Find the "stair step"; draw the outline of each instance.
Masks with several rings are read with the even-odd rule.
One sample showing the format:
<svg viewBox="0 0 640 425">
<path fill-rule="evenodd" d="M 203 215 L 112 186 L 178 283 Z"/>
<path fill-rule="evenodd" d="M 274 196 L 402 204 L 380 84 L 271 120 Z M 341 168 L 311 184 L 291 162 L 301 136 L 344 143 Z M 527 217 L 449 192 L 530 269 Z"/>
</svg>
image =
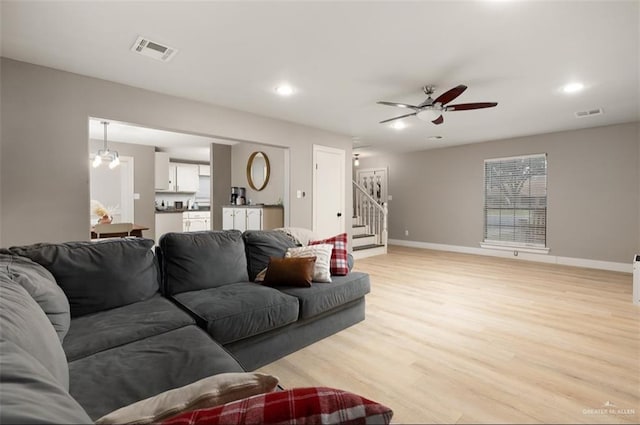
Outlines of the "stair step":
<svg viewBox="0 0 640 425">
<path fill-rule="evenodd" d="M 384 245 L 380 244 L 368 244 L 370 245 L 355 246 L 353 247 L 353 251 L 358 251 L 375 248 L 384 247 Z"/>
<path fill-rule="evenodd" d="M 387 253 L 387 248 L 383 245 L 372 245 L 368 246 L 364 246 L 359 248 L 353 248 L 352 257 L 357 260 L 375 256 L 379 255 L 383 255 Z"/>
<path fill-rule="evenodd" d="M 355 236 L 365 234 L 369 231 L 365 225 L 353 225 L 352 228 L 352 236 Z"/>
<path fill-rule="evenodd" d="M 371 237 L 375 237 L 375 234 L 368 234 L 365 233 L 361 234 L 354 234 L 353 233 L 352 238 L 356 239 L 361 238 Z"/>
<path fill-rule="evenodd" d="M 352 246 L 354 247 L 368 245 L 373 244 L 377 242 L 376 237 L 376 235 L 366 234 L 362 235 L 352 235 Z"/>
</svg>

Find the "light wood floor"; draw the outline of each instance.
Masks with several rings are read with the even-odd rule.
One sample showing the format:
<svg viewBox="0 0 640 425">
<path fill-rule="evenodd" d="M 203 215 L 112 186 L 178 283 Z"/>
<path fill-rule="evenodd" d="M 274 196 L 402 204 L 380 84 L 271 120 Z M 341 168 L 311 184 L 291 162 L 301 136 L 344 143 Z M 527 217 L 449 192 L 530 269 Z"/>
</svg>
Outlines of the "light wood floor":
<svg viewBox="0 0 640 425">
<path fill-rule="evenodd" d="M 284 387 L 328 386 L 346 389 L 385 404 L 394 410 L 394 423 L 640 423 L 640 308 L 631 304 L 632 276 L 628 274 L 462 254 L 398 247 L 391 247 L 387 255 L 358 260 L 355 269 L 370 273 L 372 290 L 367 297 L 367 312 L 365 321 L 262 368 L 262 372 L 278 375 Z"/>
</svg>

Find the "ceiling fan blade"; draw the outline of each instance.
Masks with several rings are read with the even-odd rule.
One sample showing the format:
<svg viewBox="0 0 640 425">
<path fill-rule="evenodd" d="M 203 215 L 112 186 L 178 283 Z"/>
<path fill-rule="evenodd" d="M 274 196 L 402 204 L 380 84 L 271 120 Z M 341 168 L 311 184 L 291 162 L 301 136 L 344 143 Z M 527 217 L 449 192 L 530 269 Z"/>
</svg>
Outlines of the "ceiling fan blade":
<svg viewBox="0 0 640 425">
<path fill-rule="evenodd" d="M 443 123 L 444 122 L 444 118 L 443 115 L 440 115 L 438 118 L 432 121 L 430 121 L 434 124 L 438 125 Z"/>
<path fill-rule="evenodd" d="M 464 85 L 459 85 L 455 87 L 444 93 L 435 99 L 434 103 L 440 103 L 443 105 L 445 105 L 453 100 L 462 94 L 468 87 Z"/>
<path fill-rule="evenodd" d="M 405 118 L 410 116 L 414 116 L 418 113 L 415 112 L 413 113 L 407 114 L 405 115 L 392 118 L 386 120 L 380 121 L 380 124 L 389 122 L 400 119 Z"/>
<path fill-rule="evenodd" d="M 481 102 L 479 103 L 472 103 L 462 104 L 450 105 L 446 107 L 447 111 L 470 110 L 477 109 L 493 107 L 497 106 L 497 102 Z"/>
<path fill-rule="evenodd" d="M 376 103 L 378 104 L 390 106 L 405 108 L 413 109 L 415 110 L 420 109 L 416 106 L 407 104 L 391 102 L 379 101 Z"/>
</svg>

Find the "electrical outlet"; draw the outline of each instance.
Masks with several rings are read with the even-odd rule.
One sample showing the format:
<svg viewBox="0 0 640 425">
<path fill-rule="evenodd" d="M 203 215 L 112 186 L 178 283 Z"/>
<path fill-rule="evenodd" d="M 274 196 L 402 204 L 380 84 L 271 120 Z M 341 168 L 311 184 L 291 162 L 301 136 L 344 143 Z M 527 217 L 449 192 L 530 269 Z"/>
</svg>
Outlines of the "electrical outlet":
<svg viewBox="0 0 640 425">
<path fill-rule="evenodd" d="M 407 230 L 405 230 L 404 234 L 406 235 L 404 236 L 409 236 L 409 231 Z"/>
</svg>

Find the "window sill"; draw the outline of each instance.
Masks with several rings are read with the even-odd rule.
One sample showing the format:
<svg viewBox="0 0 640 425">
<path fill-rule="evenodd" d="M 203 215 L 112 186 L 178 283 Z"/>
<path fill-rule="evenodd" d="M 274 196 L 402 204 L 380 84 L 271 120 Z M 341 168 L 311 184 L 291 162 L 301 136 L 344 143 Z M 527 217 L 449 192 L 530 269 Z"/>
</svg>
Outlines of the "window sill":
<svg viewBox="0 0 640 425">
<path fill-rule="evenodd" d="M 481 242 L 480 245 L 482 248 L 498 250 L 522 252 L 540 254 L 548 254 L 551 248 L 545 247 L 535 247 L 519 245 L 513 245 L 501 244 L 489 242 Z"/>
</svg>

